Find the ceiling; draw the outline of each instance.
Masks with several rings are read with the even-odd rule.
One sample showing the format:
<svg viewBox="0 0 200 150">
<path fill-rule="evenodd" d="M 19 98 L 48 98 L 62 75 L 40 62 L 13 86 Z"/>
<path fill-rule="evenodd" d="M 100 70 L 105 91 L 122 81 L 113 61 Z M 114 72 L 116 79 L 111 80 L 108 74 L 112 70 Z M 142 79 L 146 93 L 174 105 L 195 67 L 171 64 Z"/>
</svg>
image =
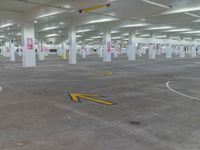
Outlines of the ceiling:
<svg viewBox="0 0 200 150">
<path fill-rule="evenodd" d="M 153 35 L 157 35 L 160 37 L 169 37 L 174 36 L 198 38 L 200 35 L 200 0 L 1 0 L 0 11 L 0 41 L 4 42 L 9 36 L 20 40 L 21 32 L 21 25 L 25 22 L 33 22 L 35 25 L 36 38 L 48 40 L 48 39 L 53 37 L 59 40 L 67 39 L 67 27 L 74 25 L 77 27 L 77 36 L 78 40 L 92 39 L 97 40 L 101 39 L 102 32 L 106 28 L 111 28 L 113 39 L 127 39 L 128 35 L 128 32 L 132 30 L 136 32 L 138 37 L 147 37 Z M 97 6 L 111 2 L 111 7 L 105 7 L 88 12 L 83 13 L 79 13 L 79 10 L 95 6 Z"/>
</svg>

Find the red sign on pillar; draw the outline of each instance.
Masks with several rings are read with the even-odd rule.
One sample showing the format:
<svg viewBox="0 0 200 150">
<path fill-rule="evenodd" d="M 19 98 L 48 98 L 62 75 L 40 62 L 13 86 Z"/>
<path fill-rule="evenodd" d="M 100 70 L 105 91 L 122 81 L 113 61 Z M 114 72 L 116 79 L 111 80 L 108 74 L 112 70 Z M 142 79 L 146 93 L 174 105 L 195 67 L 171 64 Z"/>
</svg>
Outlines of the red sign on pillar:
<svg viewBox="0 0 200 150">
<path fill-rule="evenodd" d="M 33 48 L 33 39 L 31 38 L 27 38 L 27 48 L 28 50 L 32 50 Z"/>
</svg>

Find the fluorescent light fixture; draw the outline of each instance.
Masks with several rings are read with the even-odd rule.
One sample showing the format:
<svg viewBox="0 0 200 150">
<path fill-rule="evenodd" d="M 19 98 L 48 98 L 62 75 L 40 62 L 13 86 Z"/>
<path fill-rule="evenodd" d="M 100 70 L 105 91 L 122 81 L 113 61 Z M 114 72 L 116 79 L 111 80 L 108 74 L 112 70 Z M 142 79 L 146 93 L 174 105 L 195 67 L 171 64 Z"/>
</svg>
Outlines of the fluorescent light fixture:
<svg viewBox="0 0 200 150">
<path fill-rule="evenodd" d="M 175 28 L 171 26 L 161 26 L 159 27 L 151 27 L 144 30 L 162 30 Z"/>
<path fill-rule="evenodd" d="M 193 31 L 183 32 L 183 34 L 196 34 L 200 33 L 200 30 L 195 30 L 197 31 Z"/>
<path fill-rule="evenodd" d="M 16 36 L 21 36 L 23 34 L 21 33 L 17 33 Z"/>
<path fill-rule="evenodd" d="M 76 39 L 77 38 L 83 37 L 83 35 L 76 35 Z"/>
<path fill-rule="evenodd" d="M 8 24 L 1 25 L 0 28 L 4 28 L 14 25 L 12 23 L 8 23 Z"/>
<path fill-rule="evenodd" d="M 157 6 L 168 9 L 172 7 L 168 6 L 155 2 L 148 0 L 140 0 L 142 1 L 149 4 Z"/>
<path fill-rule="evenodd" d="M 157 35 L 159 36 L 154 36 L 157 38 L 167 38 L 167 35 Z"/>
<path fill-rule="evenodd" d="M 126 38 L 122 40 L 126 41 L 130 41 L 129 40 L 128 38 Z"/>
<path fill-rule="evenodd" d="M 82 29 L 84 30 L 80 30 L 76 31 L 76 33 L 80 33 L 93 31 L 90 29 Z"/>
<path fill-rule="evenodd" d="M 5 36 L 3 35 L 1 35 L 0 38 L 5 38 Z"/>
<path fill-rule="evenodd" d="M 121 39 L 121 37 L 112 37 L 112 39 Z"/>
<path fill-rule="evenodd" d="M 88 24 L 99 23 L 103 22 L 107 22 L 117 20 L 113 18 L 105 18 L 103 19 L 93 20 L 86 23 Z"/>
<path fill-rule="evenodd" d="M 59 27 L 56 26 L 52 26 L 54 27 L 47 27 L 41 30 L 42 31 L 44 31 L 56 29 Z"/>
<path fill-rule="evenodd" d="M 53 12 L 41 15 L 36 18 L 42 18 L 52 16 L 60 13 L 64 11 L 55 11 L 57 12 Z"/>
<path fill-rule="evenodd" d="M 58 34 L 50 34 L 45 37 L 54 37 L 60 35 Z"/>
<path fill-rule="evenodd" d="M 119 33 L 121 31 L 111 31 L 111 34 Z"/>
<path fill-rule="evenodd" d="M 143 37 L 149 37 L 151 35 L 149 34 L 143 34 L 139 36 Z"/>
<path fill-rule="evenodd" d="M 164 32 L 179 32 L 190 31 L 192 29 L 186 28 L 182 28 L 178 29 L 174 29 L 163 31 Z"/>
<path fill-rule="evenodd" d="M 85 39 L 85 41 L 93 41 L 93 39 Z"/>
<path fill-rule="evenodd" d="M 172 37 L 170 38 L 172 39 L 180 39 L 180 37 L 176 36 Z"/>
<path fill-rule="evenodd" d="M 64 25 L 66 23 L 62 22 L 59 22 L 60 25 Z"/>
<path fill-rule="evenodd" d="M 68 9 L 72 7 L 71 6 L 67 4 L 63 6 L 63 7 Z"/>
<path fill-rule="evenodd" d="M 196 11 L 200 10 L 200 6 L 196 5 L 197 6 L 183 8 L 171 10 L 169 11 L 167 11 L 161 14 L 168 14 L 181 13 L 185 12 Z"/>
<path fill-rule="evenodd" d="M 200 16 L 189 12 L 185 12 L 185 14 L 186 14 L 193 17 L 200 18 Z"/>
<path fill-rule="evenodd" d="M 139 27 L 146 26 L 149 24 L 130 24 L 121 26 L 123 28 L 135 27 Z"/>
<path fill-rule="evenodd" d="M 121 35 L 125 36 L 128 36 L 130 34 L 128 33 L 125 33 Z"/>
<path fill-rule="evenodd" d="M 90 38 L 94 39 L 99 39 L 103 37 L 101 36 L 94 36 Z"/>
</svg>

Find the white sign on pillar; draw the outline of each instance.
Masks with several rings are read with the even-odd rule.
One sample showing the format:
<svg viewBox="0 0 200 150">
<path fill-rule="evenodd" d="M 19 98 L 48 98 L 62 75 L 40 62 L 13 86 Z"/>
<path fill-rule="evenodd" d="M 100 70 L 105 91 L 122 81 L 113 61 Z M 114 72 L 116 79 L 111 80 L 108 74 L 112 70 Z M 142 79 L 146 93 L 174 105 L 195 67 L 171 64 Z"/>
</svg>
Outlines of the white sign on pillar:
<svg viewBox="0 0 200 150">
<path fill-rule="evenodd" d="M 135 37 L 135 33 L 131 31 L 129 34 L 129 42 L 128 55 L 128 59 L 131 60 L 135 60 L 136 58 L 136 48 Z"/>
<path fill-rule="evenodd" d="M 22 59 L 23 67 L 32 67 L 36 66 L 36 58 L 35 47 L 34 49 L 35 45 L 34 24 L 32 23 L 24 23 L 22 31 L 22 42 L 23 52 Z"/>
<path fill-rule="evenodd" d="M 76 30 L 75 26 L 71 26 L 70 28 L 69 26 L 69 32 L 68 30 L 69 36 L 69 64 L 76 64 L 77 62 L 77 56 L 76 41 Z"/>
<path fill-rule="evenodd" d="M 112 47 L 111 38 L 111 34 L 110 29 L 106 29 L 104 32 L 104 46 L 103 61 L 106 62 L 111 62 L 111 57 Z"/>
<path fill-rule="evenodd" d="M 15 51 L 14 40 L 11 40 L 10 43 L 10 59 L 11 61 L 15 61 Z"/>
</svg>

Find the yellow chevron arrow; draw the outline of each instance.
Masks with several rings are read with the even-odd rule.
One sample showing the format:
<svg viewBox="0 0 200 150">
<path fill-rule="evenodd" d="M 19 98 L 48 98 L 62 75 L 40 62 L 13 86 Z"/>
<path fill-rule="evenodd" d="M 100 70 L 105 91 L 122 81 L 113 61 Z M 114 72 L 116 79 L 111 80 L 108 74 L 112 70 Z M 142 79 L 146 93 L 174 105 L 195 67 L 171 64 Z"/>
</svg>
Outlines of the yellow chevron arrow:
<svg viewBox="0 0 200 150">
<path fill-rule="evenodd" d="M 110 105 L 114 105 L 115 103 L 108 101 L 103 100 L 95 98 L 93 98 L 98 96 L 99 95 L 88 94 L 74 93 L 69 93 L 69 97 L 70 97 L 72 101 L 80 102 L 82 101 L 79 99 L 84 99 L 96 102 L 101 104 Z"/>
</svg>

